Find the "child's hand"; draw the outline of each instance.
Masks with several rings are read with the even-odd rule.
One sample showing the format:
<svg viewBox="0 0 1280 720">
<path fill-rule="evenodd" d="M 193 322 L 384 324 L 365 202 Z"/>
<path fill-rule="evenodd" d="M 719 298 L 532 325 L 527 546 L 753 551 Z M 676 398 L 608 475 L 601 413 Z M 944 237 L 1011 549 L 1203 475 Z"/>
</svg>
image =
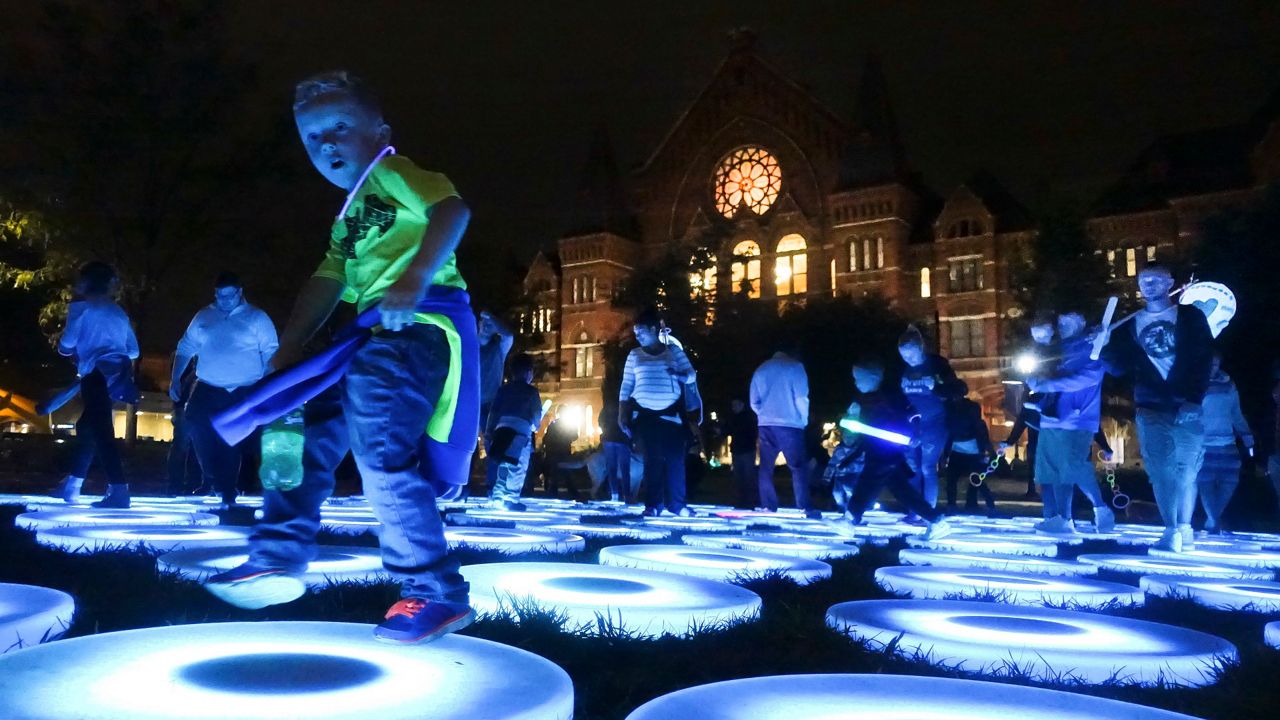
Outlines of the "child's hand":
<svg viewBox="0 0 1280 720">
<path fill-rule="evenodd" d="M 412 277 L 410 273 L 406 273 L 387 289 L 379 304 L 381 326 L 387 330 L 394 332 L 413 324 L 417 304 L 422 294 L 422 286 L 416 277 Z"/>
</svg>

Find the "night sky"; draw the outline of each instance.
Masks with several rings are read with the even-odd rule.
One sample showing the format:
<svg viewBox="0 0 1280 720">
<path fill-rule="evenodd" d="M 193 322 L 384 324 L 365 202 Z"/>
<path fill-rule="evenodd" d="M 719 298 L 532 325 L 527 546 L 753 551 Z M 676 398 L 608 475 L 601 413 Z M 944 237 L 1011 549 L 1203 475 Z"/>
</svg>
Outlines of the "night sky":
<svg viewBox="0 0 1280 720">
<path fill-rule="evenodd" d="M 577 182 L 593 129 L 602 125 L 609 130 L 624 169 L 642 162 L 727 56 L 727 31 L 744 25 L 758 32 L 762 56 L 838 112 L 848 115 L 865 54 L 876 52 L 882 61 L 910 163 L 943 195 L 976 168 L 989 169 L 1029 205 L 1049 194 L 1088 197 L 1114 178 L 1145 144 L 1162 134 L 1245 120 L 1280 82 L 1280 2 L 929 2 L 769 1 L 547 2 L 543 3 L 279 0 L 224 3 L 233 24 L 237 54 L 261 67 L 260 102 L 288 106 L 294 81 L 313 72 L 342 66 L 363 75 L 380 91 L 400 151 L 451 176 L 475 212 L 462 267 L 483 304 L 509 300 L 522 263 L 564 229 L 566 200 Z M 299 192 L 340 203 L 341 195 L 308 170 Z M 24 12 L 9 10 L 6 16 L 18 30 L 34 2 Z M 294 156 L 301 170 L 307 163 L 299 146 Z M 314 225 L 322 230 L 330 209 Z"/>
</svg>

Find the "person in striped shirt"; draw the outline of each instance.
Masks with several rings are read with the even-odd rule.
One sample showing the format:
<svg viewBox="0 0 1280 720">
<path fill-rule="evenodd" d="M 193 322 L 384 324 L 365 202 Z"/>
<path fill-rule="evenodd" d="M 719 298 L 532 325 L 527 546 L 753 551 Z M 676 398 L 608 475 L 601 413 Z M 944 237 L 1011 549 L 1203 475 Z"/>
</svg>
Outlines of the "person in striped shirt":
<svg viewBox="0 0 1280 720">
<path fill-rule="evenodd" d="M 630 437 L 634 435 L 639 442 L 644 461 L 645 515 L 659 516 L 663 509 L 680 516 L 694 515 L 685 502 L 685 472 L 684 459 L 688 435 L 685 396 L 691 392 L 697 376 L 685 352 L 674 344 L 663 343 L 660 332 L 661 321 L 655 311 L 644 311 L 634 322 L 633 331 L 640 346 L 631 350 L 626 361 L 619 396 L 619 428 Z"/>
</svg>

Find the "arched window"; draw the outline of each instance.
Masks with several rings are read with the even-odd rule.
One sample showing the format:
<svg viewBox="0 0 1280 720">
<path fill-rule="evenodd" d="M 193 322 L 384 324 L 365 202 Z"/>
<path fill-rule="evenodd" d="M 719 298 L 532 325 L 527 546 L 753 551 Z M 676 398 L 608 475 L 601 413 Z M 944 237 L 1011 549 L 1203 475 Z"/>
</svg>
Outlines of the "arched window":
<svg viewBox="0 0 1280 720">
<path fill-rule="evenodd" d="M 920 297 L 925 298 L 931 297 L 931 270 L 927 267 L 922 267 L 920 273 Z"/>
<path fill-rule="evenodd" d="M 734 293 L 744 293 L 751 298 L 760 298 L 760 286 L 761 262 L 759 258 L 761 254 L 759 245 L 753 241 L 741 241 L 734 247 L 733 254 L 734 260 L 731 266 L 732 289 Z"/>
<path fill-rule="evenodd" d="M 715 292 L 717 281 L 716 269 L 714 266 L 698 272 L 690 272 L 689 277 L 692 298 L 705 297 L 709 299 L 714 299 Z"/>
<path fill-rule="evenodd" d="M 577 347 L 575 355 L 575 378 L 588 378 L 593 377 L 594 363 L 594 348 L 590 347 Z"/>
<path fill-rule="evenodd" d="M 776 252 L 775 269 L 775 281 L 778 297 L 796 294 L 803 294 L 807 292 L 807 245 L 805 239 L 796 233 L 784 237 L 779 241 Z"/>
<path fill-rule="evenodd" d="M 768 151 L 758 147 L 744 147 L 733 151 L 720 160 L 713 179 L 714 200 L 717 209 L 725 218 L 732 218 L 743 206 L 756 215 L 762 215 L 770 209 L 779 195 L 781 184 L 781 172 L 778 162 Z"/>
</svg>

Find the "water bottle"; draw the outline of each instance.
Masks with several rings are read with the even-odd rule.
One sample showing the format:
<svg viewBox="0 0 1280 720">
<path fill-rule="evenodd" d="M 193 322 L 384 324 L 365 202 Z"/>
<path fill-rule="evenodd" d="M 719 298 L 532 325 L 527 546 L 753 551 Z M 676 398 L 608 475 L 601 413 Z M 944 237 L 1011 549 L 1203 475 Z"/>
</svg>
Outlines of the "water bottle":
<svg viewBox="0 0 1280 720">
<path fill-rule="evenodd" d="M 261 438 L 261 461 L 259 475 L 264 490 L 289 491 L 300 486 L 303 479 L 302 457 L 304 440 L 303 429 L 303 415 L 300 408 L 281 417 L 264 428 Z"/>
</svg>

